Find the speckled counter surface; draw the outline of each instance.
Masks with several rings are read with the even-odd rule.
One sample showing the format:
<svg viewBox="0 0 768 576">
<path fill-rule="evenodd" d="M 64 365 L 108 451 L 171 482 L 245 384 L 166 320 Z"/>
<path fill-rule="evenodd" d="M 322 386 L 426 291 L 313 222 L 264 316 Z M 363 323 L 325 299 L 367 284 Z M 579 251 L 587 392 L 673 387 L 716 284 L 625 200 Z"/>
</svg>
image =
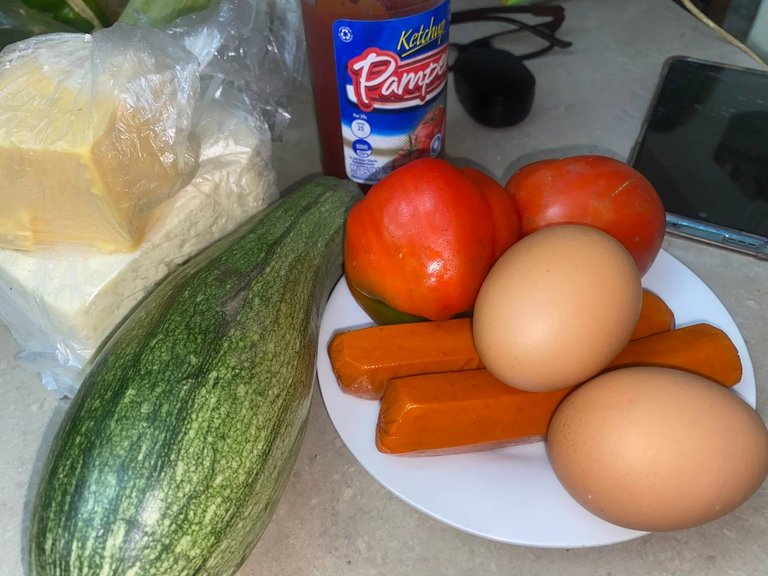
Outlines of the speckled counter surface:
<svg viewBox="0 0 768 576">
<path fill-rule="evenodd" d="M 620 544 L 588 549 L 539 549 L 492 542 L 458 531 L 424 515 L 389 493 L 358 464 L 334 430 L 318 391 L 313 401 L 307 435 L 292 477 L 267 531 L 242 569 L 242 576 L 364 576 L 378 574 L 460 576 L 474 574 L 494 575 L 643 576 L 754 576 L 768 574 L 768 485 L 735 512 L 715 522 L 691 530 L 654 534 Z M 479 165 L 503 181 L 516 167 L 540 157 L 593 152 L 624 158 L 629 154 L 665 58 L 676 53 L 746 65 L 752 62 L 668 0 L 566 0 L 567 18 L 561 34 L 575 43 L 573 48 L 529 62 L 539 82 L 533 113 L 525 123 L 509 130 L 488 130 L 475 125 L 457 104 L 451 87 L 449 94 L 448 153 L 457 162 Z M 21 576 L 30 498 L 29 485 L 37 476 L 46 447 L 67 406 L 45 391 L 35 376 L 14 364 L 17 348 L 4 328 L 0 330 L 0 576 Z M 695 272 L 718 296 L 739 326 L 752 358 L 757 384 L 758 410 L 766 417 L 768 410 L 768 262 L 668 236 L 663 247 Z M 311 102 L 306 92 L 294 101 L 294 121 L 274 155 L 282 186 L 288 186 L 319 170 Z M 454 7 L 480 3 L 455 0 Z"/>
</svg>

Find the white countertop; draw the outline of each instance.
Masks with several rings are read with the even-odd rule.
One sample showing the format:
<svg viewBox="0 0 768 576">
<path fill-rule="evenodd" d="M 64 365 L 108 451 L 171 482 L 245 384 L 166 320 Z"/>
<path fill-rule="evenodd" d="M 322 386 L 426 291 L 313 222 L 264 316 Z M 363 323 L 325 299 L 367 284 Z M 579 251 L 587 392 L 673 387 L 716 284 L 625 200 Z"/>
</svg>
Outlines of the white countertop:
<svg viewBox="0 0 768 576">
<path fill-rule="evenodd" d="M 405 504 L 375 481 L 356 461 L 335 432 L 317 392 L 312 405 L 307 435 L 293 474 L 269 527 L 240 573 L 244 576 L 439 575 L 494 575 L 643 576 L 670 575 L 715 576 L 768 574 L 768 485 L 735 512 L 710 524 L 684 531 L 653 534 L 621 544 L 588 549 L 552 549 L 530 548 L 484 540 L 440 523 Z M 520 165 L 542 157 L 593 152 L 624 158 L 629 154 L 659 76 L 662 63 L 668 56 L 680 54 L 750 66 L 753 62 L 673 4 L 672 0 L 566 0 L 567 19 L 559 35 L 574 42 L 574 47 L 528 62 L 538 81 L 533 113 L 522 125 L 505 130 L 484 129 L 473 123 L 458 105 L 450 88 L 447 151 L 453 161 L 478 165 L 503 181 Z M 0 327 L 0 437 L 3 443 L 0 465 L 0 576 L 21 576 L 30 502 L 29 483 L 37 475 L 45 450 L 67 406 L 44 389 L 35 375 L 16 365 L 13 356 L 18 349 L 4 327 Z M 733 317 L 749 348 L 757 383 L 758 411 L 768 416 L 768 262 L 669 236 L 663 247 L 689 267 L 713 290 Z M 294 101 L 294 121 L 274 155 L 282 187 L 320 171 L 310 98 L 306 92 Z M 454 8 L 478 4 L 453 0 Z"/>
</svg>

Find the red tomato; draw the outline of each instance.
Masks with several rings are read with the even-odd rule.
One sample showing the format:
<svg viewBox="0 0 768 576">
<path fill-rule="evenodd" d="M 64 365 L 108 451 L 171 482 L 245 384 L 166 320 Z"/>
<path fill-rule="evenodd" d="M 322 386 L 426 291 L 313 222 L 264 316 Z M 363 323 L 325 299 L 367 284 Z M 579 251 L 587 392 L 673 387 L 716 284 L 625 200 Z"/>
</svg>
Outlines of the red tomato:
<svg viewBox="0 0 768 576">
<path fill-rule="evenodd" d="M 505 251 L 521 237 L 521 228 L 517 211 L 513 198 L 497 181 L 479 170 L 472 168 L 461 168 L 460 170 L 480 187 L 490 205 L 493 218 L 495 234 L 495 247 L 494 260 L 498 259 Z"/>
<path fill-rule="evenodd" d="M 495 234 L 492 224 L 491 206 L 478 186 L 458 169 L 444 160 L 427 158 L 415 160 L 394 171 L 371 188 L 365 197 L 352 208 L 347 218 L 344 245 L 344 264 L 346 277 L 353 294 L 363 295 L 357 302 L 379 322 L 372 304 L 382 303 L 399 312 L 432 320 L 444 320 L 472 309 L 481 284 L 493 263 Z"/>
<path fill-rule="evenodd" d="M 520 169 L 511 176 L 506 185 L 507 191 L 512 195 L 520 217 L 523 236 L 555 223 L 580 223 L 594 226 L 614 236 L 629 250 L 642 275 L 649 269 L 660 250 L 665 231 L 665 209 L 655 189 L 645 177 L 624 162 L 603 156 L 576 156 L 535 162 Z"/>
</svg>

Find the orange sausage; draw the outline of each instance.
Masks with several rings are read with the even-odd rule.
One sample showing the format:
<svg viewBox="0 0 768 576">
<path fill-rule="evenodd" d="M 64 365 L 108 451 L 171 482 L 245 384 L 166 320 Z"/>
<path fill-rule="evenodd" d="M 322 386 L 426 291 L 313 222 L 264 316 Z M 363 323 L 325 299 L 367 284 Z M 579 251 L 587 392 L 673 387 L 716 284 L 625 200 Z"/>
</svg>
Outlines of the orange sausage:
<svg viewBox="0 0 768 576">
<path fill-rule="evenodd" d="M 389 379 L 411 375 L 481 368 L 482 364 L 475 349 L 470 318 L 452 320 L 376 326 L 337 333 L 330 342 L 328 351 L 333 371 L 343 391 L 362 398 L 379 399 Z M 674 327 L 674 317 L 672 312 L 660 298 L 644 290 L 640 318 L 633 339 L 669 330 Z"/>
<path fill-rule="evenodd" d="M 655 366 L 676 368 L 694 373 L 728 387 L 738 384 L 742 378 L 743 369 L 738 350 L 725 332 L 709 324 L 701 323 L 678 328 L 672 331 L 632 341 L 610 364 L 609 368 L 636 366 Z"/>
<path fill-rule="evenodd" d="M 338 333 L 333 338 L 329 346 L 329 354 L 334 373 L 343 391 L 362 398 L 379 399 L 389 379 L 415 374 L 474 369 L 482 367 L 474 345 L 470 318 L 462 318 L 443 321 L 433 321 L 377 326 Z"/>
<path fill-rule="evenodd" d="M 574 387 L 543 393 L 524 392 L 503 384 L 484 369 L 418 375 L 392 379 L 387 386 L 382 397 L 376 432 L 376 445 L 380 451 L 393 454 L 439 454 L 487 449 L 542 438 L 546 433 L 550 419 L 560 402 Z M 725 386 L 736 385 L 741 379 L 741 363 L 736 348 L 724 332 L 708 324 L 696 324 L 630 342 L 625 349 L 606 370 L 638 365 L 655 365 L 689 371 L 711 379 Z"/>
<path fill-rule="evenodd" d="M 389 382 L 382 397 L 376 431 L 376 446 L 381 452 L 393 454 L 430 455 L 462 452 L 493 448 L 543 437 L 546 433 L 549 422 L 556 408 L 573 387 L 549 392 L 531 393 L 518 390 L 502 383 L 484 369 L 428 374 L 393 379 Z"/>
<path fill-rule="evenodd" d="M 638 323 L 632 336 L 631 341 L 637 339 L 671 330 L 675 328 L 675 320 L 673 311 L 667 305 L 661 297 L 644 288 L 641 312 Z"/>
</svg>

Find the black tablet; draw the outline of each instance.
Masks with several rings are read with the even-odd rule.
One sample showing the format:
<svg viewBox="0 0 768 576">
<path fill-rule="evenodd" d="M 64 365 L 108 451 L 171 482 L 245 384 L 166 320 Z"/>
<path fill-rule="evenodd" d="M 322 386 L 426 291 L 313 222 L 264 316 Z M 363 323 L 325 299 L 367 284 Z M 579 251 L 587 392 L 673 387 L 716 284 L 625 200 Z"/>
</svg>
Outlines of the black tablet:
<svg viewBox="0 0 768 576">
<path fill-rule="evenodd" d="M 667 231 L 768 258 L 768 72 L 682 57 L 672 57 L 665 63 L 659 84 L 629 162 L 655 186 L 667 210 Z"/>
</svg>

